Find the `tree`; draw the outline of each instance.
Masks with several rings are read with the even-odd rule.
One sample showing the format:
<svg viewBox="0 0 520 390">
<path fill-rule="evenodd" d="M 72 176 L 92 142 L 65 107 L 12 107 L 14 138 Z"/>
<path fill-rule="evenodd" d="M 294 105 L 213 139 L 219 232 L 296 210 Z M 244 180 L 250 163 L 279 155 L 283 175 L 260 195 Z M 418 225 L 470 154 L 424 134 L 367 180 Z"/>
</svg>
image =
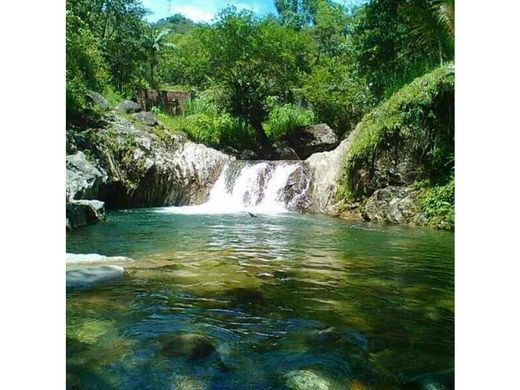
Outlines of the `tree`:
<svg viewBox="0 0 520 390">
<path fill-rule="evenodd" d="M 187 34 L 173 34 L 168 37 L 173 47 L 168 54 L 159 58 L 160 65 L 159 70 L 163 80 L 173 85 L 188 85 L 197 89 L 204 89 L 208 87 L 209 77 L 212 76 L 212 69 L 210 68 L 208 54 L 205 47 L 205 36 L 210 28 L 207 26 L 197 26 Z"/>
<path fill-rule="evenodd" d="M 281 24 L 299 30 L 305 26 L 313 23 L 315 15 L 317 2 L 321 0 L 274 0 L 275 6 L 279 15 Z"/>
<path fill-rule="evenodd" d="M 152 89 L 157 87 L 154 76 L 155 70 L 158 65 L 159 61 L 158 57 L 160 53 L 162 48 L 167 47 L 175 47 L 171 42 L 166 42 L 166 38 L 170 31 L 169 29 L 165 29 L 161 31 L 157 31 L 150 29 L 148 33 L 144 36 L 144 40 L 150 68 L 150 78 L 149 82 Z"/>
<path fill-rule="evenodd" d="M 86 105 L 85 95 L 88 90 L 95 90 L 102 91 L 108 83 L 108 76 L 107 67 L 103 57 L 99 41 L 90 30 L 87 25 L 78 15 L 73 8 L 69 8 L 66 14 L 66 103 L 67 121 L 78 119 Z"/>
<path fill-rule="evenodd" d="M 257 140 L 263 148 L 268 147 L 268 140 L 262 125 L 268 113 L 267 100 L 269 96 L 279 96 L 286 99 L 298 79 L 300 69 L 304 66 L 306 48 L 296 31 L 279 25 L 273 18 L 258 19 L 249 11 L 238 11 L 232 7 L 221 12 L 215 25 L 206 35 L 205 46 L 208 54 L 213 83 L 222 91 L 222 101 L 230 113 L 248 121 L 255 130 Z"/>
<path fill-rule="evenodd" d="M 357 69 L 369 82 L 375 95 L 381 98 L 391 94 L 413 79 L 436 67 L 442 62 L 453 59 L 454 19 L 454 0 L 374 0 L 361 7 L 356 15 L 352 35 L 354 61 L 357 65 Z"/>
<path fill-rule="evenodd" d="M 414 2 L 403 6 L 403 11 L 408 18 L 410 25 L 410 32 L 413 38 L 422 46 L 427 50 L 433 62 L 437 60 L 442 67 L 444 60 L 453 58 L 454 42 L 454 0 L 425 0 Z"/>
<path fill-rule="evenodd" d="M 143 52 L 142 39 L 146 26 L 142 19 L 146 13 L 139 0 L 67 0 L 67 11 L 73 14 L 82 21 L 84 27 L 99 43 L 99 48 L 110 75 L 109 80 L 110 84 L 117 90 L 131 95 L 141 82 L 143 67 L 146 62 Z"/>
</svg>

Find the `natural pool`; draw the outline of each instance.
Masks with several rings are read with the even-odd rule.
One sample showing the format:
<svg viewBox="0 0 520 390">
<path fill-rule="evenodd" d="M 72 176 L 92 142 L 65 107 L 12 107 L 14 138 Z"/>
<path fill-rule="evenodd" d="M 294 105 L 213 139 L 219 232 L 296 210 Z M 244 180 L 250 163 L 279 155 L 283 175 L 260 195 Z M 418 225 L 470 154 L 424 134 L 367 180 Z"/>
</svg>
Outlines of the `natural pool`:
<svg viewBox="0 0 520 390">
<path fill-rule="evenodd" d="M 286 389 L 295 370 L 311 371 L 336 389 L 399 389 L 416 376 L 438 372 L 451 373 L 454 366 L 454 237 L 452 233 L 433 230 L 348 222 L 315 215 L 282 214 L 251 217 L 246 213 L 222 215 L 189 215 L 172 213 L 165 209 L 142 209 L 109 213 L 107 223 L 82 228 L 67 235 L 67 252 L 127 256 L 137 260 L 124 266 L 128 272 L 124 278 L 89 289 L 67 291 L 67 383 L 69 388 L 94 389 Z"/>
</svg>

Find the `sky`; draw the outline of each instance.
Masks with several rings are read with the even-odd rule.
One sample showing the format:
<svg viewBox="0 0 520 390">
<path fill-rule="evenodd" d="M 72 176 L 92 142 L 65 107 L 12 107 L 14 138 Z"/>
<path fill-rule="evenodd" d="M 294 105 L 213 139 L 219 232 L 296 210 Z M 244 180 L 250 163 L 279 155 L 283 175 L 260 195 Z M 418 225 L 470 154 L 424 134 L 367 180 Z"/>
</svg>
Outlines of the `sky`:
<svg viewBox="0 0 520 390">
<path fill-rule="evenodd" d="M 142 0 L 143 6 L 151 12 L 147 17 L 147 21 L 154 22 L 160 19 L 174 14 L 179 13 L 197 22 L 210 22 L 215 16 L 218 11 L 229 5 L 233 5 L 238 9 L 248 9 L 259 15 L 265 15 L 271 13 L 277 13 L 274 4 L 274 0 L 169 0 Z M 336 2 L 350 5 L 361 2 L 360 0 L 335 0 Z"/>
</svg>

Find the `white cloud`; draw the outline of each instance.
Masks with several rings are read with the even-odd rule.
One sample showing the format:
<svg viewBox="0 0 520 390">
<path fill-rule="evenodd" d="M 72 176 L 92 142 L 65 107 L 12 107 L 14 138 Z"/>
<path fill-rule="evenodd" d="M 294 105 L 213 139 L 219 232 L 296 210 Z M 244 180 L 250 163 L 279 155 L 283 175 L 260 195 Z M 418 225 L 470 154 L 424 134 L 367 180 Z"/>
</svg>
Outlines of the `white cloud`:
<svg viewBox="0 0 520 390">
<path fill-rule="evenodd" d="M 208 22 L 213 19 L 215 15 L 213 12 L 199 8 L 195 6 L 185 5 L 181 5 L 172 7 L 174 13 L 180 13 L 192 20 L 196 22 Z"/>
</svg>

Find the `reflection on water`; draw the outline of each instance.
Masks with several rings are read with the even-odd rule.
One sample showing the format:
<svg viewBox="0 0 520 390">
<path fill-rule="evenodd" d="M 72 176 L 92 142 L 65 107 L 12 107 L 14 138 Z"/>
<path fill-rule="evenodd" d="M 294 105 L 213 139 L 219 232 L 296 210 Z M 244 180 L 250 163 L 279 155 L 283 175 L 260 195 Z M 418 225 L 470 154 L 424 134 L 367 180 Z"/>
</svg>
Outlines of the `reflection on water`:
<svg viewBox="0 0 520 390">
<path fill-rule="evenodd" d="M 124 279 L 88 290 L 67 292 L 67 375 L 69 387 L 85 388 L 214 389 L 258 389 L 287 388 L 287 373 L 295 370 L 309 370 L 327 378 L 332 388 L 401 388 L 413 378 L 424 374 L 450 371 L 453 367 L 454 310 L 453 305 L 453 234 L 431 230 L 349 223 L 324 217 L 291 214 L 267 215 L 251 218 L 246 214 L 224 215 L 178 215 L 149 209 L 111 213 L 108 223 L 84 228 L 67 235 L 67 252 L 130 256 L 137 261 L 127 264 L 128 274 Z M 166 345 L 187 352 L 163 353 Z M 187 337 L 189 346 L 177 344 Z"/>
</svg>

